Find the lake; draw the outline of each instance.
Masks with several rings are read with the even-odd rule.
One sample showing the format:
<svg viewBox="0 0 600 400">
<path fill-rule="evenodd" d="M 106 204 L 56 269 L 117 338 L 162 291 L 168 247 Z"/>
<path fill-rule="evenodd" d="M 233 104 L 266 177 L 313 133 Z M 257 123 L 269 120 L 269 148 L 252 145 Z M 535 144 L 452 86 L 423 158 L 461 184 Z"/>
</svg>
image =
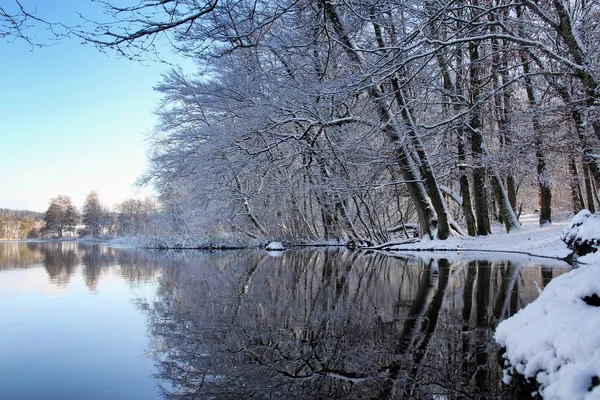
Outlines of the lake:
<svg viewBox="0 0 600 400">
<path fill-rule="evenodd" d="M 269 254 L 261 250 L 217 251 L 156 251 L 67 242 L 0 242 L 0 399 L 160 399 L 165 398 L 256 399 L 400 399 L 404 398 L 445 399 L 472 398 L 502 399 L 508 396 L 501 382 L 502 372 L 497 360 L 499 351 L 492 338 L 495 325 L 538 297 L 537 285 L 542 288 L 554 277 L 570 270 L 567 264 L 494 255 L 494 259 L 468 253 L 448 259 L 438 252 L 436 258 L 387 255 L 336 248 L 298 249 Z"/>
</svg>

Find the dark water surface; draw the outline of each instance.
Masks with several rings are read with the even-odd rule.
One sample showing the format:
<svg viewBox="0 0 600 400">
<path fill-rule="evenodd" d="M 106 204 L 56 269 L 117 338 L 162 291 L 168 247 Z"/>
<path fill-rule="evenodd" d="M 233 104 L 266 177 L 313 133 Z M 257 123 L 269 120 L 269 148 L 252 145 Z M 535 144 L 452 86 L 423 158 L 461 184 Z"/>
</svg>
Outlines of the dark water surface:
<svg viewBox="0 0 600 400">
<path fill-rule="evenodd" d="M 569 266 L 543 265 L 528 260 L 442 259 L 392 257 L 376 253 L 352 252 L 342 249 L 293 249 L 276 256 L 257 250 L 217 252 L 157 252 L 64 242 L 55 243 L 0 243 L 0 399 L 158 399 L 162 398 L 237 399 L 405 399 L 506 398 L 505 388 L 500 384 L 502 375 L 492 337 L 495 325 L 538 297 L 535 282 L 542 288 L 551 278 L 567 271 Z"/>
</svg>

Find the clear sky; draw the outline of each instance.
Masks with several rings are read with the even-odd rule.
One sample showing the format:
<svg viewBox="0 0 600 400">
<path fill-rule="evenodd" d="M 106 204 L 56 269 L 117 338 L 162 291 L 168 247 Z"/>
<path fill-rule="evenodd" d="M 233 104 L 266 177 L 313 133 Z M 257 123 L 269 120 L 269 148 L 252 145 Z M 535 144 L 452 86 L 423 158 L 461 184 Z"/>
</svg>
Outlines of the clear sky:
<svg viewBox="0 0 600 400">
<path fill-rule="evenodd" d="M 152 112 L 158 106 L 159 96 L 152 89 L 169 66 L 154 62 L 139 63 L 116 57 L 113 53 L 103 54 L 93 47 L 80 44 L 77 40 L 66 39 L 47 47 L 32 49 L 26 42 L 16 41 L 9 43 L 0 40 L 0 177 L 0 208 L 26 209 L 45 212 L 51 198 L 61 194 L 68 195 L 79 208 L 90 191 L 96 190 L 102 202 L 110 207 L 130 197 L 142 197 L 148 194 L 148 190 L 139 192 L 133 182 L 144 172 L 147 147 L 145 136 L 152 130 L 155 118 Z M 89 14 L 97 12 L 89 8 L 88 0 L 22 0 L 23 4 L 31 9 L 36 8 L 38 16 L 62 21 L 76 18 L 75 10 Z M 46 34 L 42 31 L 37 34 L 40 40 Z"/>
</svg>

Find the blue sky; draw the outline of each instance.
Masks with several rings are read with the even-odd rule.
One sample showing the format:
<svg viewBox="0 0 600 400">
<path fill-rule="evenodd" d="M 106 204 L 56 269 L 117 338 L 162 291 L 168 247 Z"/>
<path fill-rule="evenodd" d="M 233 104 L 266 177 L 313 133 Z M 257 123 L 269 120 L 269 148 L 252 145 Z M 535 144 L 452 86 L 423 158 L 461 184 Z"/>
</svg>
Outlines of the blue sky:
<svg viewBox="0 0 600 400">
<path fill-rule="evenodd" d="M 145 136 L 152 130 L 155 118 L 152 112 L 158 105 L 159 97 L 152 88 L 171 66 L 150 61 L 143 64 L 117 57 L 113 54 L 103 54 L 93 47 L 80 44 L 77 40 L 66 39 L 47 47 L 32 49 L 26 42 L 1 43 L 0 84 L 2 88 L 0 104 L 0 208 L 27 209 L 45 212 L 51 198 L 61 194 L 69 195 L 77 206 L 81 207 L 89 191 L 96 190 L 102 202 L 110 207 L 130 197 L 142 197 L 150 193 L 147 189 L 140 192 L 134 185 L 135 180 L 144 171 L 147 146 Z M 65 1 L 24 0 L 23 5 L 34 8 L 41 17 L 63 21 L 75 18 L 75 9 L 93 14 L 94 10 L 80 9 L 88 6 L 88 1 Z M 38 39 L 43 39 L 44 31 L 37 33 Z M 177 59 L 166 54 L 170 61 Z"/>
</svg>

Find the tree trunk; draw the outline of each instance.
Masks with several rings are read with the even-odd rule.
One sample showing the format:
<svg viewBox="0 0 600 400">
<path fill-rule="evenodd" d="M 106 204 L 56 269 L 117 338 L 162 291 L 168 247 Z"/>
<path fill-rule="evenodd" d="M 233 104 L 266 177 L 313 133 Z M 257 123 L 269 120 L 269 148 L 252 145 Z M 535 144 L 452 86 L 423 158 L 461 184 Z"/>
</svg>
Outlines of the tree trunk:
<svg viewBox="0 0 600 400">
<path fill-rule="evenodd" d="M 511 123 L 512 103 L 511 94 L 509 90 L 509 72 L 507 59 L 508 43 L 505 39 L 500 43 L 499 39 L 492 38 L 492 43 L 494 70 L 498 72 L 493 80 L 494 90 L 494 98 L 496 114 L 496 118 L 499 134 L 501 149 L 511 151 L 512 139 Z M 506 174 L 506 190 L 510 204 L 515 215 L 517 211 L 516 185 L 514 176 L 509 168 Z M 494 19 L 494 14 L 490 14 L 490 18 Z"/>
<path fill-rule="evenodd" d="M 587 203 L 587 208 L 591 213 L 595 213 L 595 207 L 594 196 L 592 192 L 594 190 L 592 182 L 592 178 L 590 172 L 589 164 L 584 166 L 584 178 L 586 191 Z"/>
<path fill-rule="evenodd" d="M 570 186 L 571 190 L 571 194 L 573 205 L 573 213 L 576 214 L 580 211 L 585 208 L 581 187 L 579 174 L 575 157 L 575 155 L 571 152 L 569 160 L 569 166 L 571 177 Z"/>
<path fill-rule="evenodd" d="M 434 172 L 422 142 L 418 134 L 417 129 L 412 116 L 405 99 L 403 90 L 399 88 L 397 77 L 392 80 L 392 87 L 395 92 L 395 97 L 398 104 L 401 109 L 401 114 L 405 124 L 408 129 L 408 135 L 417 154 L 419 162 L 419 169 L 424 181 L 425 187 L 428 195 L 437 215 L 437 238 L 442 239 L 447 239 L 450 235 L 450 217 L 446 203 L 443 198 Z"/>
<path fill-rule="evenodd" d="M 539 188 L 539 199 L 540 207 L 539 224 L 540 226 L 550 224 L 552 223 L 551 211 L 552 195 L 551 183 L 546 161 L 546 151 L 544 141 L 541 135 L 536 134 L 535 141 L 535 149 L 537 164 L 537 173 Z M 539 133 L 538 128 L 534 126 L 534 132 Z"/>
<path fill-rule="evenodd" d="M 552 224 L 551 212 L 552 196 L 552 191 L 549 173 L 546 160 L 547 154 L 545 139 L 540 127 L 538 111 L 538 101 L 534 89 L 530 73 L 530 68 L 528 56 L 522 52 L 521 57 L 524 75 L 525 87 L 530 110 L 532 111 L 532 123 L 534 135 L 534 143 L 535 151 L 539 198 L 540 211 L 539 216 L 539 225 Z"/>
<path fill-rule="evenodd" d="M 461 119 L 453 130 L 456 134 L 457 142 L 458 169 L 460 175 L 459 182 L 462 201 L 461 205 L 464 216 L 468 234 L 470 236 L 476 236 L 477 232 L 477 227 L 475 217 L 472 206 L 471 196 L 468 177 L 466 175 L 466 153 L 465 144 L 464 121 Z M 458 116 L 464 109 L 463 93 L 464 81 L 458 73 L 453 81 L 447 60 L 441 52 L 437 52 L 436 56 L 439 68 L 443 78 L 444 89 L 449 101 L 452 105 L 454 111 Z M 463 65 L 463 60 L 462 51 L 457 50 L 456 61 L 457 65 Z M 436 38 L 437 32 L 432 26 L 431 31 L 432 36 Z M 428 2 L 427 5 L 432 10 L 432 4 Z M 435 9 L 430 12 L 435 14 Z"/>
<path fill-rule="evenodd" d="M 487 235 L 491 233 L 491 229 L 486 184 L 486 169 L 483 163 L 482 157 L 484 153 L 484 148 L 483 137 L 481 132 L 482 124 L 482 117 L 481 119 L 482 108 L 479 97 L 481 91 L 480 70 L 480 63 L 478 44 L 472 41 L 469 45 L 470 67 L 469 65 L 470 85 L 470 94 L 471 110 L 469 122 L 469 128 L 471 140 L 471 149 L 473 156 L 474 163 L 473 170 L 473 183 L 475 210 L 477 223 L 477 231 L 478 235 Z"/>
<path fill-rule="evenodd" d="M 505 225 L 507 233 L 513 230 L 520 229 L 520 225 L 517 217 L 511 205 L 508 197 L 504 187 L 502 179 L 498 173 L 494 173 L 492 177 L 492 186 L 494 190 L 495 196 L 499 206 L 499 210 L 502 217 L 502 221 Z"/>
<path fill-rule="evenodd" d="M 408 105 L 406 99 L 406 91 L 400 87 L 398 76 L 394 76 L 391 80 L 392 88 L 394 92 L 396 102 L 400 110 L 400 114 L 407 131 L 408 136 L 416 154 L 416 158 L 420 174 L 424 181 L 424 185 L 431 204 L 436 212 L 437 220 L 437 228 L 435 236 L 440 239 L 446 239 L 451 235 L 450 221 L 450 217 L 447 205 L 443 198 L 434 172 L 418 132 L 414 119 L 412 111 Z M 385 49 L 386 45 L 383 38 L 381 27 L 373 20 L 373 26 L 378 44 L 381 49 Z M 389 108 L 386 107 L 386 114 L 391 117 L 389 114 Z"/>
<path fill-rule="evenodd" d="M 469 236 L 477 236 L 477 226 L 471 200 L 471 195 L 469 185 L 469 181 L 465 169 L 466 157 L 465 150 L 464 137 L 459 136 L 457 145 L 458 149 L 458 156 L 460 179 L 460 193 L 463 201 L 462 204 L 462 209 L 464 214 Z"/>
</svg>

